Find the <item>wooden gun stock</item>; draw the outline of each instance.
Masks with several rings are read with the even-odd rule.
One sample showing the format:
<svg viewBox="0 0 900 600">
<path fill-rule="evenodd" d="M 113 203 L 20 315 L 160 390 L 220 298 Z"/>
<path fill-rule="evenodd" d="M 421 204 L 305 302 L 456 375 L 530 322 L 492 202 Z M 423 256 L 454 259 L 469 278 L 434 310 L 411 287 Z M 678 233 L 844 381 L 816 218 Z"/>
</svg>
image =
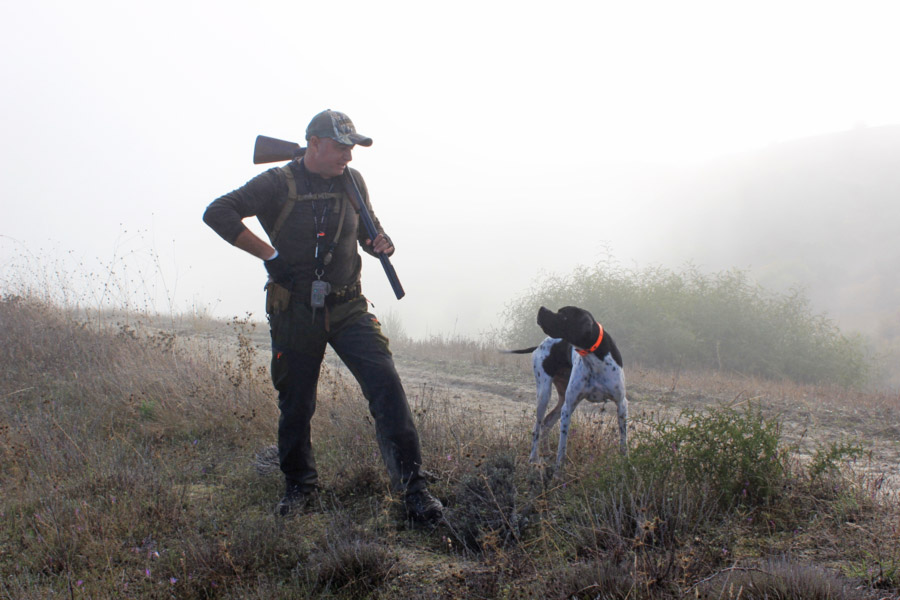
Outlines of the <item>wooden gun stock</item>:
<svg viewBox="0 0 900 600">
<path fill-rule="evenodd" d="M 253 164 L 259 164 L 273 162 L 289 161 L 302 156 L 305 152 L 305 148 L 301 147 L 298 143 L 286 141 L 261 135 L 257 135 L 255 144 L 253 158 Z"/>
</svg>

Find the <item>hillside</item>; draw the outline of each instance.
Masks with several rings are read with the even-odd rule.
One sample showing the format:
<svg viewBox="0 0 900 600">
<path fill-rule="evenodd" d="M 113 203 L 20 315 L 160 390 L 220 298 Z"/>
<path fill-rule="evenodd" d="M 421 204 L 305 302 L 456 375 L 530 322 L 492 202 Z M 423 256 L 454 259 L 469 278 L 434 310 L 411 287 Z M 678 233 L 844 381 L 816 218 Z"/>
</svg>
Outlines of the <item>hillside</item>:
<svg viewBox="0 0 900 600">
<path fill-rule="evenodd" d="M 283 484 L 268 452 L 274 439 L 278 411 L 266 370 L 265 335 L 246 319 L 229 323 L 189 322 L 175 330 L 150 327 L 137 315 L 120 315 L 115 325 L 81 320 L 40 302 L 6 296 L 0 302 L 0 577 L 0 598 L 301 598 L 631 598 L 649 600 L 797 597 L 814 600 L 873 600 L 896 596 L 898 589 L 896 396 L 697 373 L 630 370 L 633 433 L 627 458 L 618 453 L 608 414 L 580 407 L 571 428 L 568 467 L 560 474 L 526 463 L 533 407 L 527 357 L 497 354 L 496 349 L 464 341 L 398 344 L 396 355 L 423 443 L 423 458 L 433 478 L 432 489 L 447 505 L 446 519 L 433 529 L 415 527 L 404 520 L 399 495 L 390 493 L 365 404 L 353 379 L 331 358 L 322 371 L 313 435 L 323 484 L 317 505 L 293 519 L 271 514 Z"/>
<path fill-rule="evenodd" d="M 896 239 L 900 215 L 900 126 L 864 128 L 777 144 L 758 151 L 727 157 L 697 169 L 672 186 L 670 200 L 679 206 L 680 217 L 663 236 L 674 260 L 691 260 L 711 269 L 749 268 L 763 285 L 777 289 L 804 287 L 815 306 L 836 319 L 844 329 L 865 332 L 880 342 L 882 349 L 896 347 L 900 339 L 900 286 L 896 283 L 900 265 L 900 242 Z"/>
</svg>

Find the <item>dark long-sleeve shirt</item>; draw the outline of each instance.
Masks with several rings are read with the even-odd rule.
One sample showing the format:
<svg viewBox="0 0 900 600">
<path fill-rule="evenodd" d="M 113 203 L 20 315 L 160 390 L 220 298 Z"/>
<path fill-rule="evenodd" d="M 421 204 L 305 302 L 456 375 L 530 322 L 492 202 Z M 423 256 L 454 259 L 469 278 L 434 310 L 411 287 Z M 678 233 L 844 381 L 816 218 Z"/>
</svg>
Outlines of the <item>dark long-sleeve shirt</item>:
<svg viewBox="0 0 900 600">
<path fill-rule="evenodd" d="M 296 289 L 307 286 L 317 278 L 315 271 L 323 266 L 316 256 L 317 243 L 320 256 L 327 252 L 334 239 L 342 202 L 349 202 L 344 195 L 343 199 L 298 200 L 283 224 L 273 245 L 290 265 L 292 284 Z M 285 174 L 277 167 L 261 173 L 241 187 L 215 200 L 207 207 L 203 217 L 203 221 L 231 245 L 246 228 L 242 219 L 256 216 L 270 240 L 274 226 L 288 198 L 288 187 Z M 322 279 L 337 287 L 355 285 L 360 280 L 361 262 L 357 244 L 370 254 L 374 254 L 365 243 L 368 236 L 353 206 L 348 204 L 340 237 L 333 251 L 332 260 L 324 268 Z M 290 165 L 299 195 L 333 192 L 344 193 L 342 177 L 327 179 L 308 172 L 302 162 L 294 161 Z M 371 208 L 365 183 L 357 170 L 351 170 L 379 233 L 385 233 Z"/>
</svg>

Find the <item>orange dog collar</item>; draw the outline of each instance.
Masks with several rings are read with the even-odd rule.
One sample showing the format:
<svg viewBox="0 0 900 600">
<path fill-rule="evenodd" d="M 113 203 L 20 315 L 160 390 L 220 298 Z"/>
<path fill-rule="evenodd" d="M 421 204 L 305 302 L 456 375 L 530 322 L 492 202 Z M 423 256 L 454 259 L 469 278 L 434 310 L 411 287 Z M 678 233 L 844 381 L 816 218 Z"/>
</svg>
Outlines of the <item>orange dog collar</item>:
<svg viewBox="0 0 900 600">
<path fill-rule="evenodd" d="M 598 321 L 597 323 L 599 330 L 599 334 L 597 339 L 593 346 L 588 349 L 575 348 L 576 352 L 583 357 L 597 350 L 601 343 L 604 335 L 604 331 L 602 326 Z"/>
</svg>

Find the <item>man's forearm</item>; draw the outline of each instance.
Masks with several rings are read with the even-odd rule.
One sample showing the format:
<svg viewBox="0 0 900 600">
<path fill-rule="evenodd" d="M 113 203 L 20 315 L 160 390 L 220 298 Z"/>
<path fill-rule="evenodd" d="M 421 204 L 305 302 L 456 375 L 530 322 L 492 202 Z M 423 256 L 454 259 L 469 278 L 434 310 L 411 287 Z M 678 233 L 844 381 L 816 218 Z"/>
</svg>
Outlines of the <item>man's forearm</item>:
<svg viewBox="0 0 900 600">
<path fill-rule="evenodd" d="M 234 240 L 234 246 L 264 261 L 273 257 L 276 253 L 275 249 L 269 244 L 260 238 L 247 228 Z"/>
</svg>

